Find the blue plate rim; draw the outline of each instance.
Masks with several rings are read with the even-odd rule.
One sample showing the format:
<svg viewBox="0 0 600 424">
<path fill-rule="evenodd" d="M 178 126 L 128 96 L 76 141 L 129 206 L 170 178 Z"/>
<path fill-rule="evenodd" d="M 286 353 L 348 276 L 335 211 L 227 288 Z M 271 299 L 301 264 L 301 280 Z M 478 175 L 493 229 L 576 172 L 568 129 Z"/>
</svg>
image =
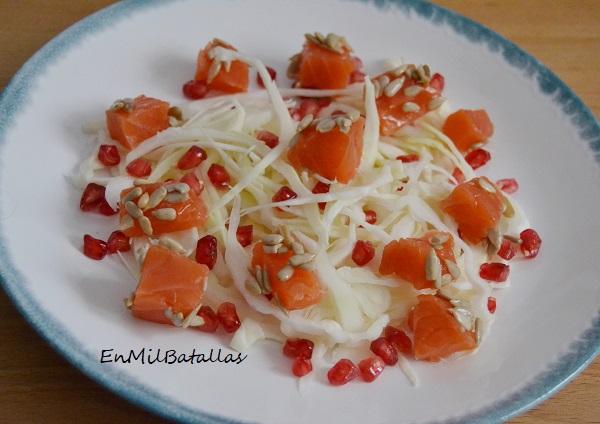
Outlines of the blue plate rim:
<svg viewBox="0 0 600 424">
<path fill-rule="evenodd" d="M 19 270 L 14 267 L 0 227 L 0 282 L 13 303 L 33 328 L 68 361 L 92 379 L 123 398 L 160 416 L 182 422 L 215 423 L 238 423 L 232 419 L 210 414 L 185 406 L 122 375 L 113 368 L 100 365 L 99 359 L 84 351 L 80 342 L 71 335 L 30 296 L 20 283 L 24 280 Z M 540 90 L 559 106 L 591 150 L 597 163 L 600 163 L 600 125 L 594 115 L 572 90 L 543 64 L 506 38 L 462 15 L 422 0 L 354 0 L 383 8 L 394 7 L 408 14 L 413 13 L 437 25 L 448 25 L 459 35 L 473 43 L 483 43 L 490 51 L 500 53 L 509 65 L 522 71 L 525 76 L 535 81 Z M 54 38 L 28 60 L 12 79 L 0 95 L 0 146 L 4 145 L 6 134 L 12 122 L 27 101 L 29 88 L 46 67 L 59 58 L 72 46 L 86 36 L 101 30 L 143 9 L 169 3 L 171 0 L 126 0 L 101 10 L 75 24 Z M 557 359 L 550 367 L 524 386 L 503 399 L 472 413 L 445 421 L 449 423 L 503 422 L 525 412 L 556 393 L 580 373 L 600 353 L 600 310 L 590 325 L 570 347 L 569 352 Z"/>
</svg>

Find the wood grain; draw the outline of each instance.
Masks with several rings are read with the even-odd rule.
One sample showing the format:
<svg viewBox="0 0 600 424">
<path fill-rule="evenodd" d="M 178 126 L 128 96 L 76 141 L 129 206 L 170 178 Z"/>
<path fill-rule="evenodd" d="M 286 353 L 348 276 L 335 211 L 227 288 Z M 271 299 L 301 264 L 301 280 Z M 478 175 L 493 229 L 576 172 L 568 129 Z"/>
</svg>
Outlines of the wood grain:
<svg viewBox="0 0 600 424">
<path fill-rule="evenodd" d="M 103 422 L 158 423 L 166 421 L 134 406 L 92 381 L 58 355 L 23 319 L 6 294 L 0 289 L 0 416 L 2 422 L 57 422 Z M 435 3 L 464 15 L 488 27 L 514 42 L 543 62 L 571 87 L 596 116 L 600 116 L 600 85 L 597 68 L 600 61 L 600 0 L 466 0 L 460 1 L 436 0 Z M 116 1 L 109 0 L 23 0 L 18 2 L 0 1 L 0 89 L 4 88 L 26 60 L 56 35 L 77 21 Z M 511 423 L 600 423 L 600 359 L 596 358 L 584 371 L 562 390 L 535 408 L 513 419 Z"/>
</svg>

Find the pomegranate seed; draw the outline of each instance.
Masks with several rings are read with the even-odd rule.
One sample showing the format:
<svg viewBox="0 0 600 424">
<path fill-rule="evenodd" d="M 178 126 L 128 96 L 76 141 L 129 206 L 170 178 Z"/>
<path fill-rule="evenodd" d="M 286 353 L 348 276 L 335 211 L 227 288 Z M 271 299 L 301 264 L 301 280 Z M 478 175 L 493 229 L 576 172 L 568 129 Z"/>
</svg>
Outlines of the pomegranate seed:
<svg viewBox="0 0 600 424">
<path fill-rule="evenodd" d="M 267 66 L 266 68 L 269 74 L 270 77 L 274 82 L 276 78 L 276 71 L 272 68 Z M 260 87 L 264 88 L 265 86 L 262 78 L 259 73 L 258 75 L 257 73 L 257 82 Z"/>
<path fill-rule="evenodd" d="M 354 56 L 352 56 L 352 60 L 354 67 L 355 70 L 362 70 L 363 68 L 363 64 L 362 60 L 358 57 Z"/>
<path fill-rule="evenodd" d="M 390 344 L 392 344 L 398 352 L 405 355 L 409 355 L 412 351 L 412 341 L 405 332 L 399 329 L 392 326 L 386 326 L 384 331 L 384 335 Z"/>
<path fill-rule="evenodd" d="M 349 79 L 349 84 L 360 83 L 364 82 L 365 78 L 365 74 L 361 71 L 355 70 L 350 74 Z"/>
<path fill-rule="evenodd" d="M 517 244 L 507 239 L 503 239 L 501 246 L 497 254 L 500 257 L 506 260 L 509 260 L 513 258 L 517 253 Z"/>
<path fill-rule="evenodd" d="M 365 215 L 365 221 L 369 224 L 374 225 L 377 221 L 377 213 L 373 210 L 366 210 L 364 211 Z"/>
<path fill-rule="evenodd" d="M 541 245 L 542 241 L 539 235 L 535 230 L 531 229 L 526 229 L 520 233 L 520 237 L 522 241 L 521 246 L 521 251 L 526 258 L 534 258 L 538 255 Z"/>
<path fill-rule="evenodd" d="M 491 158 L 490 152 L 480 148 L 470 151 L 465 157 L 466 162 L 470 165 L 472 169 L 476 169 L 486 164 Z"/>
<path fill-rule="evenodd" d="M 312 99 L 303 99 L 300 103 L 299 107 L 295 111 L 294 120 L 297 116 L 298 120 L 302 120 L 305 116 L 311 114 L 316 117 L 321 108 L 327 105 L 322 106 L 316 101 Z"/>
<path fill-rule="evenodd" d="M 353 362 L 348 359 L 341 359 L 328 371 L 327 376 L 330 383 L 335 386 L 340 386 L 345 384 L 357 377 L 359 373 L 359 369 Z"/>
<path fill-rule="evenodd" d="M 279 142 L 279 137 L 271 132 L 269 131 L 264 130 L 260 130 L 257 135 L 257 139 L 264 142 L 269 148 L 273 149 L 278 146 Z"/>
<path fill-rule="evenodd" d="M 398 160 L 404 163 L 408 163 L 415 162 L 419 161 L 420 157 L 418 154 L 408 154 L 404 155 L 401 155 L 396 158 Z"/>
<path fill-rule="evenodd" d="M 152 170 L 151 165 L 148 161 L 142 158 L 138 158 L 129 163 L 126 167 L 126 170 L 128 174 L 134 177 L 141 178 L 150 175 Z"/>
<path fill-rule="evenodd" d="M 398 354 L 396 350 L 388 340 L 384 337 L 380 337 L 371 342 L 370 349 L 373 353 L 382 358 L 383 361 L 388 365 L 395 365 L 398 360 Z"/>
<path fill-rule="evenodd" d="M 226 188 L 230 186 L 231 180 L 230 176 L 226 169 L 222 166 L 218 164 L 212 164 L 207 171 L 208 177 L 211 182 L 215 187 L 220 188 Z"/>
<path fill-rule="evenodd" d="M 190 147 L 186 153 L 178 160 L 177 167 L 181 170 L 188 170 L 194 168 L 202 163 L 207 157 L 207 153 L 203 149 L 195 145 Z"/>
<path fill-rule="evenodd" d="M 314 344 L 311 340 L 299 338 L 294 338 L 292 339 L 287 339 L 283 347 L 283 352 L 285 356 L 293 358 L 304 357 L 302 358 L 311 359 L 312 357 Z"/>
<path fill-rule="evenodd" d="M 253 225 L 249 225 L 245 226 L 239 226 L 236 232 L 236 237 L 238 241 L 242 247 L 245 247 L 251 244 L 253 239 Z"/>
<path fill-rule="evenodd" d="M 497 185 L 499 189 L 508 194 L 512 194 L 514 193 L 518 190 L 519 186 L 517 182 L 514 178 L 509 178 L 507 179 L 501 179 L 496 182 L 496 186 Z"/>
<path fill-rule="evenodd" d="M 496 282 L 503 282 L 507 280 L 509 276 L 510 270 L 510 266 L 505 264 L 496 262 L 490 263 L 483 263 L 480 267 L 479 273 L 480 277 L 486 280 Z"/>
<path fill-rule="evenodd" d="M 207 265 L 208 268 L 212 270 L 216 262 L 217 258 L 217 239 L 211 235 L 207 235 L 198 240 L 196 248 L 195 258 L 198 263 Z"/>
<path fill-rule="evenodd" d="M 460 184 L 466 181 L 466 178 L 463 173 L 459 168 L 455 168 L 452 174 L 452 175 L 457 182 L 459 184 Z"/>
<path fill-rule="evenodd" d="M 373 259 L 375 253 L 375 249 L 372 243 L 369 241 L 358 240 L 356 243 L 352 253 L 352 260 L 359 266 L 363 266 Z"/>
<path fill-rule="evenodd" d="M 187 184 L 194 193 L 199 196 L 201 195 L 204 189 L 204 184 L 199 179 L 193 172 L 189 172 L 183 176 L 180 180 L 181 182 Z"/>
<path fill-rule="evenodd" d="M 272 198 L 272 202 L 279 202 L 297 198 L 297 194 L 290 188 L 287 186 L 282 186 L 274 195 Z M 281 207 L 276 209 L 282 211 Z"/>
<path fill-rule="evenodd" d="M 118 252 L 125 252 L 130 250 L 131 248 L 129 241 L 130 241 L 129 237 L 125 235 L 122 231 L 116 230 L 111 233 L 107 241 L 107 253 L 112 254 Z"/>
<path fill-rule="evenodd" d="M 208 91 L 208 84 L 204 81 L 200 81 L 190 80 L 183 85 L 182 90 L 185 97 L 192 100 L 197 100 L 203 98 L 207 95 Z"/>
<path fill-rule="evenodd" d="M 371 382 L 375 380 L 382 372 L 385 367 L 385 364 L 381 358 L 377 357 L 369 357 L 359 362 L 358 366 L 360 373 L 361 378 L 366 382 Z"/>
<path fill-rule="evenodd" d="M 84 190 L 80 202 L 80 209 L 83 211 L 90 211 L 98 207 L 105 198 L 105 187 L 94 183 L 89 183 Z"/>
<path fill-rule="evenodd" d="M 320 181 L 319 180 L 313 188 L 312 191 L 313 194 L 324 194 L 329 193 L 330 189 L 330 185 Z M 320 210 L 324 210 L 327 202 L 318 202 L 318 206 Z"/>
<path fill-rule="evenodd" d="M 98 156 L 98 160 L 105 166 L 114 166 L 120 163 L 120 156 L 117 147 L 113 145 L 104 145 L 104 144 L 99 147 Z"/>
<path fill-rule="evenodd" d="M 491 297 L 488 297 L 487 305 L 488 311 L 492 314 L 494 314 L 496 310 L 497 302 L 496 303 L 496 298 L 489 296 Z"/>
<path fill-rule="evenodd" d="M 85 255 L 90 258 L 96 260 L 101 260 L 106 256 L 107 252 L 107 244 L 104 240 L 97 239 L 86 233 L 83 238 L 84 242 L 83 250 Z"/>
<path fill-rule="evenodd" d="M 436 89 L 441 92 L 442 91 L 443 91 L 445 85 L 445 81 L 444 77 L 440 74 L 439 73 L 435 73 L 431 78 L 429 84 L 432 87 Z"/>
<path fill-rule="evenodd" d="M 232 333 L 236 331 L 240 327 L 241 323 L 239 318 L 237 314 L 236 308 L 234 304 L 230 302 L 223 302 L 219 307 L 216 313 L 217 318 L 219 322 L 223 327 L 227 333 Z"/>
<path fill-rule="evenodd" d="M 114 210 L 108 203 L 104 198 L 100 203 L 98 210 L 100 214 L 107 216 L 111 216 L 117 214 L 119 210 Z"/>
<path fill-rule="evenodd" d="M 300 377 L 304 376 L 311 372 L 313 368 L 312 367 L 312 363 L 310 359 L 302 357 L 298 357 L 294 359 L 292 366 L 292 372 L 295 376 Z"/>
<path fill-rule="evenodd" d="M 219 325 L 219 321 L 214 311 L 210 306 L 204 305 L 200 309 L 197 315 L 204 319 L 204 324 L 200 326 L 194 327 L 200 331 L 208 333 L 213 333 L 217 331 Z"/>
</svg>

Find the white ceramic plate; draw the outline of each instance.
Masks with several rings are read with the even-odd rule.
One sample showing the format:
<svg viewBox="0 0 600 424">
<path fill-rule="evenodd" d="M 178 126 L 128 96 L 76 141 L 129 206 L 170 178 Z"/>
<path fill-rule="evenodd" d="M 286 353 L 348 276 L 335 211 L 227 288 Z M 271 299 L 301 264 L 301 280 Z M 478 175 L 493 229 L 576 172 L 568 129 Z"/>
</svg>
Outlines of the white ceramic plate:
<svg viewBox="0 0 600 424">
<path fill-rule="evenodd" d="M 33 326 L 72 363 L 100 383 L 133 402 L 172 419 L 202 422 L 437 422 L 502 421 L 519 414 L 558 390 L 594 358 L 600 346 L 600 286 L 596 280 L 600 272 L 600 223 L 590 211 L 600 211 L 600 182 L 597 159 L 600 148 L 600 126 L 589 110 L 552 72 L 514 45 L 472 21 L 432 5 L 418 1 L 246 0 L 199 1 L 135 1 L 119 3 L 71 27 L 30 59 L 3 93 L 0 104 L 0 241 L 2 280 L 5 289 Z M 477 354 L 449 364 L 413 364 L 422 384 L 414 389 L 399 369 L 388 370 L 373 384 L 350 384 L 338 389 L 327 384 L 324 375 L 302 396 L 278 347 L 265 343 L 252 350 L 242 364 L 101 364 L 101 352 L 106 349 L 124 353 L 145 348 L 209 354 L 211 349 L 231 354 L 225 338 L 209 337 L 132 319 L 121 302 L 134 288 L 131 280 L 115 260 L 91 261 L 81 254 L 82 235 L 89 232 L 105 239 L 112 228 L 108 219 L 79 213 L 79 192 L 72 187 L 68 177 L 89 150 L 88 138 L 80 131 L 83 122 L 98 119 L 114 99 L 143 93 L 179 104 L 181 84 L 193 76 L 196 51 L 214 36 L 226 39 L 241 51 L 283 71 L 288 57 L 299 50 L 305 32 L 343 33 L 370 70 L 383 58 L 402 57 L 413 63 L 426 63 L 446 77 L 446 94 L 454 108 L 484 108 L 493 118 L 497 129 L 490 147 L 494 158 L 486 172 L 491 178 L 514 177 L 522 184 L 517 196 L 545 243 L 538 259 L 513 264 L 512 288 L 498 293 L 499 307 L 492 334 Z"/>
</svg>

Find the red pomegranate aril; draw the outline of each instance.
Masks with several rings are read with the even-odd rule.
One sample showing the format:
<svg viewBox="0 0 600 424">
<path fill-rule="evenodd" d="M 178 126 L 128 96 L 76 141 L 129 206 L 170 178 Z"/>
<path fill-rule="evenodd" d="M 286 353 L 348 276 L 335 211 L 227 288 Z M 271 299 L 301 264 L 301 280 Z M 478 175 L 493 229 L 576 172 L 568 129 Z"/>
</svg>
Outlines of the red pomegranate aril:
<svg viewBox="0 0 600 424">
<path fill-rule="evenodd" d="M 211 235 L 207 235 L 198 240 L 196 247 L 195 258 L 198 263 L 206 265 L 209 269 L 213 269 L 217 259 L 217 239 Z"/>
<path fill-rule="evenodd" d="M 106 256 L 107 252 L 107 244 L 105 241 L 95 238 L 89 234 L 85 234 L 83 238 L 84 242 L 83 251 L 86 256 L 92 259 L 97 260 L 101 260 Z"/>
<path fill-rule="evenodd" d="M 209 333 L 213 333 L 217 331 L 219 324 L 219 320 L 216 314 L 210 306 L 202 305 L 197 315 L 204 319 L 204 324 L 200 326 L 194 327 L 196 329 L 203 332 Z"/>
<path fill-rule="evenodd" d="M 312 191 L 313 194 L 324 194 L 329 193 L 330 189 L 330 185 L 325 183 L 319 180 L 313 188 Z M 324 210 L 327 202 L 318 202 L 318 206 L 320 210 Z"/>
<path fill-rule="evenodd" d="M 365 215 L 365 221 L 369 224 L 374 225 L 377 221 L 377 213 L 373 210 L 366 210 L 364 211 Z"/>
<path fill-rule="evenodd" d="M 355 70 L 362 70 L 363 68 L 363 64 L 362 60 L 358 57 L 356 56 L 352 56 L 352 60 L 354 67 Z"/>
<path fill-rule="evenodd" d="M 125 235 L 122 231 L 116 230 L 111 233 L 107 241 L 107 254 L 113 254 L 117 252 L 125 252 L 131 249 L 129 237 Z"/>
<path fill-rule="evenodd" d="M 385 367 L 385 363 L 383 361 L 380 357 L 370 357 L 360 361 L 358 365 L 360 375 L 363 381 L 368 382 L 372 382 L 381 374 Z"/>
<path fill-rule="evenodd" d="M 301 120 L 307 115 L 311 114 L 316 117 L 320 110 L 322 106 L 316 101 L 312 99 L 303 99 L 297 109 L 297 117 Z"/>
<path fill-rule="evenodd" d="M 499 189 L 508 194 L 512 194 L 516 192 L 519 188 L 519 186 L 517 182 L 514 178 L 509 178 L 507 179 L 501 179 L 496 182 L 496 186 L 497 185 Z"/>
<path fill-rule="evenodd" d="M 190 172 L 181 177 L 180 182 L 187 184 L 190 188 L 197 196 L 201 195 L 204 189 L 204 183 L 200 181 L 198 177 L 192 172 Z"/>
<path fill-rule="evenodd" d="M 445 85 L 445 81 L 444 77 L 440 74 L 438 73 L 434 73 L 430 80 L 429 85 L 434 88 L 441 92 L 444 89 Z"/>
<path fill-rule="evenodd" d="M 89 183 L 84 190 L 81 197 L 80 202 L 80 209 L 87 212 L 92 210 L 99 206 L 104 199 L 105 201 L 105 187 L 95 183 Z"/>
<path fill-rule="evenodd" d="M 491 158 L 490 152 L 480 148 L 470 151 L 465 157 L 466 162 L 470 165 L 472 169 L 476 169 L 486 164 Z"/>
<path fill-rule="evenodd" d="M 128 174 L 134 177 L 139 178 L 147 177 L 151 174 L 152 170 L 151 164 L 146 160 L 142 158 L 138 158 L 129 163 L 126 167 L 126 170 Z"/>
<path fill-rule="evenodd" d="M 352 253 L 352 259 L 356 265 L 360 266 L 364 266 L 373 259 L 375 253 L 375 249 L 372 243 L 369 241 L 358 240 L 356 243 Z"/>
<path fill-rule="evenodd" d="M 313 351 L 314 344 L 311 340 L 300 338 L 295 338 L 291 339 L 287 339 L 283 347 L 283 351 L 284 355 L 291 358 L 295 358 L 302 357 L 307 359 L 311 359 Z"/>
<path fill-rule="evenodd" d="M 361 83 L 365 81 L 365 75 L 366 74 L 361 71 L 355 70 L 350 74 L 349 79 L 349 84 Z"/>
<path fill-rule="evenodd" d="M 517 248 L 517 244 L 507 239 L 503 239 L 501 246 L 498 252 L 497 253 L 498 256 L 506 260 L 509 260 L 513 258 L 518 252 Z"/>
<path fill-rule="evenodd" d="M 104 144 L 99 147 L 98 155 L 98 159 L 103 165 L 108 167 L 116 165 L 120 163 L 120 156 L 117 147 L 114 145 L 104 145 Z"/>
<path fill-rule="evenodd" d="M 223 302 L 217 310 L 216 315 L 219 322 L 227 333 L 232 333 L 236 331 L 240 327 L 241 323 L 234 304 L 230 302 Z"/>
<path fill-rule="evenodd" d="M 208 85 L 205 81 L 199 81 L 191 80 L 182 85 L 182 90 L 185 97 L 192 100 L 196 100 L 204 98 L 207 94 L 209 90 Z"/>
<path fill-rule="evenodd" d="M 523 255 L 527 258 L 534 258 L 538 255 L 541 245 L 542 241 L 539 235 L 535 230 L 531 229 L 526 229 L 520 233 L 520 239 L 522 240 L 521 247 L 521 251 Z"/>
<path fill-rule="evenodd" d="M 222 165 L 216 164 L 212 164 L 207 171 L 208 177 L 211 182 L 215 187 L 220 188 L 225 188 L 229 187 L 231 182 L 231 178 L 228 172 Z"/>
<path fill-rule="evenodd" d="M 371 342 L 370 349 L 373 353 L 382 358 L 383 361 L 388 365 L 395 365 L 398 360 L 398 354 L 396 350 L 388 340 L 384 337 L 380 337 Z"/>
<path fill-rule="evenodd" d="M 488 311 L 492 314 L 494 314 L 496 310 L 497 304 L 496 298 L 495 298 L 491 296 L 489 297 L 488 298 L 487 305 Z"/>
<path fill-rule="evenodd" d="M 207 157 L 207 153 L 203 149 L 199 147 L 194 145 L 189 148 L 179 160 L 177 164 L 177 168 L 181 170 L 189 170 L 194 168 L 202 163 Z"/>
<path fill-rule="evenodd" d="M 340 386 L 346 384 L 357 377 L 359 373 L 359 369 L 353 362 L 348 359 L 341 359 L 328 371 L 327 376 L 330 383 L 335 386 Z"/>
<path fill-rule="evenodd" d="M 464 174 L 459 168 L 455 168 L 452 174 L 453 178 L 456 180 L 458 184 L 460 184 L 466 181 L 466 178 Z"/>
<path fill-rule="evenodd" d="M 117 214 L 118 210 L 113 209 L 104 198 L 100 203 L 98 208 L 98 212 L 103 215 L 107 216 L 111 216 Z"/>
<path fill-rule="evenodd" d="M 401 155 L 396 158 L 398 160 L 402 162 L 403 163 L 408 163 L 415 162 L 419 161 L 420 157 L 418 154 L 404 154 L 406 155 Z"/>
<path fill-rule="evenodd" d="M 272 198 L 272 202 L 280 202 L 292 199 L 297 198 L 297 195 L 290 187 L 286 186 L 282 186 L 274 195 Z M 278 207 L 277 209 L 281 211 L 282 211 L 282 209 Z"/>
<path fill-rule="evenodd" d="M 276 79 L 276 71 L 272 68 L 267 66 L 266 68 L 271 80 L 275 81 Z M 265 87 L 264 82 L 260 74 L 257 74 L 257 83 L 260 87 L 264 88 Z"/>
<path fill-rule="evenodd" d="M 266 146 L 272 149 L 273 149 L 278 146 L 279 142 L 279 137 L 275 134 L 269 131 L 265 130 L 260 130 L 257 135 L 256 138 L 261 141 L 265 143 Z"/>
<path fill-rule="evenodd" d="M 253 240 L 253 225 L 248 225 L 244 226 L 239 226 L 236 232 L 236 237 L 238 241 L 242 247 L 245 247 L 251 244 Z"/>
<path fill-rule="evenodd" d="M 307 358 L 302 357 L 298 357 L 294 359 L 292 366 L 292 373 L 297 377 L 302 377 L 310 373 L 313 369 L 311 360 Z"/>
<path fill-rule="evenodd" d="M 391 326 L 386 326 L 384 332 L 384 336 L 392 346 L 394 346 L 397 351 L 402 354 L 407 355 L 411 354 L 412 350 L 412 341 L 405 332 L 395 327 Z"/>
<path fill-rule="evenodd" d="M 492 262 L 490 263 L 483 263 L 480 267 L 479 273 L 480 277 L 486 280 L 493 282 L 504 282 L 508 279 L 510 272 L 510 267 L 509 265 L 497 262 Z"/>
</svg>

